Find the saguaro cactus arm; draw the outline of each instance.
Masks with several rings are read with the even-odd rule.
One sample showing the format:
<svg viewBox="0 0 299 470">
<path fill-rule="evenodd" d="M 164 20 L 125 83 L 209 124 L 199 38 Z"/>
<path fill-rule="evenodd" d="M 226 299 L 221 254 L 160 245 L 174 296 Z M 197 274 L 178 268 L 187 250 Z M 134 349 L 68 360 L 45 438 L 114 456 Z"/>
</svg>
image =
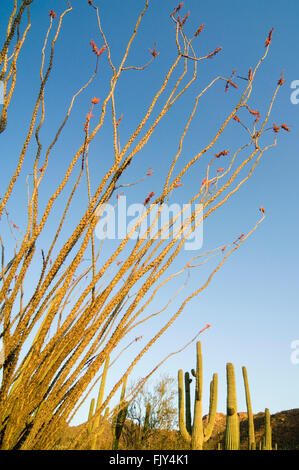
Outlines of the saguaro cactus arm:
<svg viewBox="0 0 299 470">
<path fill-rule="evenodd" d="M 209 419 L 207 424 L 204 428 L 204 441 L 207 441 L 211 436 L 213 429 L 215 421 L 217 408 L 218 388 L 218 374 L 214 373 L 216 374 L 213 374 L 213 378 L 210 384 L 210 394 L 209 415 Z"/>
<path fill-rule="evenodd" d="M 185 375 L 185 402 L 186 400 L 185 407 L 185 412 L 186 426 L 187 430 L 191 436 L 192 430 L 191 411 L 191 401 L 190 388 L 190 384 L 192 381 L 188 372 L 186 372 Z"/>
</svg>

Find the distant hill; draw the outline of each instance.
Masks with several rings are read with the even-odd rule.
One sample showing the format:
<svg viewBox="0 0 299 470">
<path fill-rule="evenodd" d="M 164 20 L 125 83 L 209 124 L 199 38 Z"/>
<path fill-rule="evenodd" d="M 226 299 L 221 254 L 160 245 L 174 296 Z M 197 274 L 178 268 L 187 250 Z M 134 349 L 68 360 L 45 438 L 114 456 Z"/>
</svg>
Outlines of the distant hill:
<svg viewBox="0 0 299 470">
<path fill-rule="evenodd" d="M 178 431 L 164 431 L 166 430 L 153 431 L 149 437 L 143 445 L 134 446 L 134 437 L 138 431 L 138 429 L 135 424 L 127 419 L 120 442 L 119 449 L 128 450 L 138 449 L 159 450 L 163 449 L 168 450 L 186 450 L 188 447 L 182 439 Z M 285 410 L 272 415 L 271 414 L 272 435 L 272 442 L 277 444 L 279 450 L 299 450 L 299 409 Z M 62 449 L 69 448 L 72 438 L 76 436 L 80 430 L 84 430 L 83 439 L 76 449 L 87 449 L 86 444 L 87 422 L 79 426 L 73 427 L 66 427 L 63 432 L 59 443 L 56 449 Z M 206 450 L 216 450 L 219 442 L 223 445 L 224 439 L 226 415 L 221 413 L 217 413 L 213 432 L 211 438 L 204 446 Z M 247 449 L 248 443 L 248 431 L 247 412 L 238 413 L 240 420 L 240 430 L 241 450 Z M 264 411 L 254 415 L 255 434 L 257 446 L 262 439 L 264 432 Z M 111 429 L 111 424 L 107 423 L 103 433 L 98 442 L 98 448 L 107 450 L 111 449 L 112 434 Z M 207 416 L 203 418 L 206 420 Z"/>
<path fill-rule="evenodd" d="M 271 416 L 272 437 L 273 447 L 276 442 L 279 450 L 290 450 L 299 449 L 299 409 L 285 410 L 272 415 Z M 217 413 L 213 434 L 206 447 L 210 449 L 216 449 L 219 442 L 223 443 L 224 439 L 226 417 L 225 414 Z M 248 424 L 247 413 L 243 412 L 238 413 L 240 420 L 240 433 L 241 449 L 248 449 Z M 254 415 L 255 436 L 257 445 L 261 442 L 264 434 L 264 411 Z"/>
</svg>

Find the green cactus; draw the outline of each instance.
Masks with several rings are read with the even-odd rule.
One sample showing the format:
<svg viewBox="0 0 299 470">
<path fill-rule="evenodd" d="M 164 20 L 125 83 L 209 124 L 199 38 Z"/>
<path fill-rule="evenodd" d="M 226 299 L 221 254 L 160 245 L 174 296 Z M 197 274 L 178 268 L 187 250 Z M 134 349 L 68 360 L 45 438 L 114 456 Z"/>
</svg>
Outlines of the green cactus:
<svg viewBox="0 0 299 470">
<path fill-rule="evenodd" d="M 180 432 L 184 440 L 191 445 L 191 450 L 202 450 L 204 441 L 205 442 L 211 437 L 216 415 L 218 383 L 218 375 L 214 373 L 210 386 L 210 397 L 209 420 L 206 426 L 203 425 L 202 416 L 202 385 L 203 381 L 202 374 L 202 365 L 201 342 L 196 342 L 197 354 L 197 362 L 196 371 L 192 370 L 192 374 L 196 377 L 195 393 L 194 410 L 193 425 L 191 425 L 190 398 L 190 378 L 188 373 L 185 374 L 186 410 L 185 408 L 183 370 L 178 370 L 178 377 L 179 423 Z"/>
<path fill-rule="evenodd" d="M 89 424 L 88 429 L 89 435 L 91 439 L 90 450 L 96 450 L 97 446 L 97 439 L 102 433 L 104 429 L 104 423 L 100 424 L 100 417 L 99 413 L 94 419 L 93 417 L 93 413 L 95 405 L 95 400 L 93 399 L 90 404 L 89 417 Z M 95 411 L 97 412 L 100 408 L 103 402 L 104 391 L 109 364 L 110 359 L 109 355 L 105 362 L 100 386 L 99 391 L 98 398 Z M 106 408 L 104 419 L 106 419 L 108 412 Z"/>
<path fill-rule="evenodd" d="M 125 395 L 126 388 L 127 376 L 124 380 L 122 388 L 120 400 L 120 404 L 119 406 L 120 408 L 118 412 L 113 419 L 112 423 L 113 437 L 112 449 L 116 450 L 118 449 L 119 441 L 122 431 L 126 419 L 128 408 L 128 406 L 124 406 L 123 400 Z"/>
<path fill-rule="evenodd" d="M 271 416 L 268 408 L 266 408 L 265 411 L 265 434 L 263 440 L 263 444 L 262 449 L 265 450 L 272 450 L 272 437 L 271 420 Z"/>
<path fill-rule="evenodd" d="M 150 422 L 151 408 L 151 404 L 152 403 L 148 402 L 146 408 L 146 412 L 145 416 L 143 430 L 142 428 L 141 440 L 142 444 L 148 437 L 150 428 Z"/>
<path fill-rule="evenodd" d="M 234 367 L 232 363 L 227 363 L 226 367 L 227 373 L 227 413 L 226 420 L 225 443 L 225 450 L 239 450 L 240 435 L 239 426 L 239 418 L 237 412 L 237 402 L 236 391 L 235 376 Z"/>
<path fill-rule="evenodd" d="M 252 409 L 251 402 L 249 387 L 247 371 L 245 366 L 243 366 L 242 369 L 245 391 L 247 408 L 248 418 L 248 449 L 251 450 L 256 450 L 256 446 L 254 428 L 254 422 Z"/>
</svg>

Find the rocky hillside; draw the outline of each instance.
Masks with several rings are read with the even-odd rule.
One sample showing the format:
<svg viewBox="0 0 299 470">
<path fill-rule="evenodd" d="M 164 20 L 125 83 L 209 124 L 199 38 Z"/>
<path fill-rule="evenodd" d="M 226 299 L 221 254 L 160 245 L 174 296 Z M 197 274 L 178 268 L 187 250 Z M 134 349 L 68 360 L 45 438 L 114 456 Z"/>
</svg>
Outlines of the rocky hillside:
<svg viewBox="0 0 299 470">
<path fill-rule="evenodd" d="M 143 444 L 138 443 L 138 430 L 134 423 L 127 420 L 120 442 L 119 448 L 125 450 L 143 449 L 154 450 L 184 450 L 188 448 L 180 436 L 178 431 L 152 431 L 145 443 Z M 299 409 L 293 409 L 284 411 L 271 415 L 272 435 L 272 442 L 277 444 L 279 450 L 299 450 Z M 205 449 L 210 450 L 217 449 L 219 443 L 223 445 L 225 429 L 225 424 L 226 418 L 225 414 L 218 413 L 216 419 L 213 433 L 210 440 L 205 445 Z M 79 426 L 66 428 L 63 433 L 57 449 L 71 448 L 72 437 L 75 437 L 79 430 L 87 430 L 86 422 Z M 247 413 L 239 412 L 240 424 L 240 431 L 241 449 L 247 449 L 248 441 L 248 434 Z M 257 448 L 264 434 L 264 412 L 254 415 L 255 432 Z M 105 429 L 98 442 L 98 448 L 107 450 L 111 449 L 112 435 L 111 426 L 108 422 Z M 86 449 L 86 437 L 87 433 L 85 431 L 81 444 L 76 447 L 79 449 Z"/>
</svg>

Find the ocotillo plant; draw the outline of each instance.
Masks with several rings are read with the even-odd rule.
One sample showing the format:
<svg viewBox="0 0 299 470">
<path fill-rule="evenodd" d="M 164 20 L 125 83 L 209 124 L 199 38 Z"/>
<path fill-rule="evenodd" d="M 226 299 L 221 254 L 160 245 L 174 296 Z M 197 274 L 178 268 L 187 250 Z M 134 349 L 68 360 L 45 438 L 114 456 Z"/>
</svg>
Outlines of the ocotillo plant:
<svg viewBox="0 0 299 470">
<path fill-rule="evenodd" d="M 274 101 L 285 79 L 273 77 L 272 101 L 258 103 L 259 111 L 250 108 L 257 75 L 268 54 L 272 31 L 265 48 L 262 40 L 256 64 L 248 64 L 248 77 L 237 85 L 222 69 L 207 83 L 199 68 L 221 53 L 221 47 L 200 45 L 206 52 L 202 58 L 196 50 L 203 26 L 192 25 L 192 15 L 180 18 L 182 3 L 170 14 L 162 15 L 159 8 L 167 2 L 158 2 L 154 14 L 173 25 L 173 40 L 161 61 L 156 45 L 144 59 L 143 66 L 129 63 L 143 20 L 149 9 L 149 0 L 145 0 L 137 14 L 136 7 L 126 6 L 128 27 L 132 33 L 125 46 L 118 50 L 120 42 L 104 31 L 97 0 L 78 2 L 74 11 L 70 0 L 55 2 L 60 11 L 50 11 L 41 22 L 38 13 L 31 15 L 31 8 L 41 8 L 40 15 L 45 12 L 35 0 L 15 0 L 6 25 L 1 25 L 3 42 L 0 48 L 0 80 L 3 84 L 4 102 L 1 106 L 0 133 L 10 151 L 10 164 L 1 168 L 0 222 L 1 226 L 0 333 L 4 348 L 4 360 L 1 366 L 0 409 L 0 449 L 52 449 L 59 438 L 61 427 L 70 423 L 89 395 L 91 385 L 97 380 L 107 358 L 131 340 L 132 329 L 142 336 L 145 322 L 150 335 L 126 365 L 126 370 L 118 370 L 107 396 L 95 413 L 102 414 L 122 385 L 124 374 L 128 375 L 144 355 L 185 310 L 186 306 L 206 288 L 228 259 L 248 238 L 265 218 L 265 210 L 261 206 L 259 217 L 245 233 L 235 235 L 214 251 L 216 262 L 205 282 L 193 291 L 187 292 L 165 323 L 162 313 L 182 288 L 175 285 L 172 297 L 153 314 L 151 306 L 164 288 L 169 293 L 178 278 L 195 270 L 210 259 L 210 253 L 201 254 L 200 264 L 192 256 L 181 257 L 184 246 L 204 221 L 230 201 L 246 184 L 269 148 L 277 144 L 277 127 L 267 127 Z M 134 202 L 140 200 L 140 216 L 122 238 L 115 235 L 112 249 L 106 239 L 97 242 L 96 231 L 99 223 L 107 221 L 103 211 L 115 214 L 114 209 L 120 206 L 119 190 L 140 182 L 146 185 L 152 173 L 147 162 L 158 165 L 163 152 L 163 172 L 159 165 L 159 176 L 152 186 L 136 194 Z M 236 96 L 216 114 L 219 127 L 207 133 L 203 142 L 194 132 L 194 154 L 190 155 L 185 138 L 191 138 L 199 106 L 209 92 L 218 96 L 228 90 Z M 70 20 L 79 8 L 79 20 L 90 24 L 77 35 L 78 25 L 68 33 L 80 41 L 80 74 L 71 69 L 65 80 L 65 59 L 58 59 L 65 50 L 69 58 L 73 52 L 71 36 L 65 44 L 62 36 L 66 19 Z M 175 125 L 169 152 L 157 147 L 149 150 L 153 136 L 180 105 L 184 111 Z M 188 185 L 186 200 L 179 213 L 164 222 L 162 211 L 165 203 L 178 196 L 182 184 Z M 25 64 L 19 60 L 28 41 L 33 50 L 29 57 L 41 57 L 40 63 Z M 150 74 L 151 67 L 155 68 L 155 81 L 148 77 L 138 96 L 135 86 L 140 74 Z M 122 100 L 123 81 L 127 79 L 135 102 Z M 143 236 L 133 237 L 154 212 L 154 217 Z M 31 21 L 37 21 L 36 33 L 39 37 L 30 38 Z M 51 82 L 55 66 L 58 74 L 62 82 Z M 161 323 L 151 330 L 151 318 L 160 318 Z M 32 106 L 23 106 L 23 98 L 28 93 Z M 193 175 L 197 171 L 203 184 L 194 184 Z M 206 120 L 204 108 L 199 115 L 203 129 Z M 178 260 L 183 263 L 177 272 L 174 267 Z M 125 28 L 125 19 L 120 17 L 121 29 Z M 185 98 L 192 106 L 186 111 Z M 114 23 L 118 19 L 114 9 Z"/>
<path fill-rule="evenodd" d="M 263 442 L 262 449 L 265 450 L 272 450 L 272 434 L 271 421 L 271 417 L 270 412 L 268 408 L 266 408 L 265 411 L 265 433 L 263 437 Z"/>
<path fill-rule="evenodd" d="M 254 429 L 254 422 L 252 409 L 250 393 L 248 379 L 247 371 L 245 366 L 243 366 L 242 369 L 245 391 L 247 409 L 248 421 L 248 449 L 251 450 L 256 450 L 255 434 Z"/>
<path fill-rule="evenodd" d="M 227 377 L 227 412 L 226 419 L 225 442 L 225 450 L 239 450 L 240 438 L 239 422 L 239 418 L 237 412 L 237 403 L 236 388 L 234 367 L 232 363 L 227 363 L 226 367 Z"/>
<path fill-rule="evenodd" d="M 213 373 L 213 378 L 210 384 L 210 397 L 209 416 L 208 423 L 204 426 L 202 416 L 202 404 L 203 382 L 203 371 L 201 347 L 201 342 L 196 342 L 196 371 L 193 370 L 192 373 L 196 379 L 195 388 L 193 424 L 189 418 L 191 415 L 188 409 L 190 402 L 190 390 L 189 386 L 190 380 L 188 373 L 185 377 L 185 383 L 187 386 L 185 390 L 186 394 L 186 409 L 185 411 L 183 371 L 179 369 L 178 376 L 178 400 L 179 426 L 180 432 L 183 438 L 191 445 L 191 449 L 196 450 L 202 450 L 204 442 L 206 442 L 211 436 L 216 416 L 218 384 L 218 375 Z"/>
</svg>

